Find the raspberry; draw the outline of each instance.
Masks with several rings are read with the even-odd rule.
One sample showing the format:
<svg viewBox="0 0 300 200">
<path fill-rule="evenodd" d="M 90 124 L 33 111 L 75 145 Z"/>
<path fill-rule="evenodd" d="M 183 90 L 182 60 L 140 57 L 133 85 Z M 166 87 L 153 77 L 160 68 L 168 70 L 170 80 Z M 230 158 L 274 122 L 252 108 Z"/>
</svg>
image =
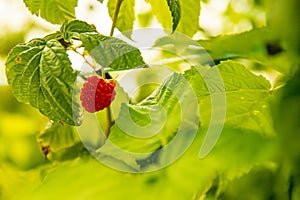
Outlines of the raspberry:
<svg viewBox="0 0 300 200">
<path fill-rule="evenodd" d="M 88 77 L 87 82 L 85 82 L 81 91 L 80 99 L 82 103 L 82 105 L 85 109 L 88 112 L 92 112 L 90 113 L 96 112 L 110 106 L 111 102 L 114 100 L 116 93 L 115 89 L 116 85 L 116 82 L 112 80 L 106 80 L 97 76 L 90 76 L 92 77 Z"/>
</svg>

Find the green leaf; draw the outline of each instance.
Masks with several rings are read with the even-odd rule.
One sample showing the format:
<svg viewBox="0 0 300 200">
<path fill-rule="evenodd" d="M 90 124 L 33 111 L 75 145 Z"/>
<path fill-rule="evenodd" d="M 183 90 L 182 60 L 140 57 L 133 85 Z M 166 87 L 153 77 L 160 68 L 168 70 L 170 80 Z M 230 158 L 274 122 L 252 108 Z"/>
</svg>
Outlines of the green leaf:
<svg viewBox="0 0 300 200">
<path fill-rule="evenodd" d="M 24 0 L 26 7 L 30 10 L 32 14 L 39 16 L 50 22 L 54 24 L 61 24 L 65 21 L 68 20 L 75 19 L 75 8 L 77 5 L 77 0 Z"/>
<path fill-rule="evenodd" d="M 80 139 L 74 127 L 67 125 L 62 125 L 58 123 L 54 123 L 41 134 L 37 137 L 42 143 L 44 145 L 49 145 L 50 147 L 52 152 L 56 152 L 64 148 L 66 148 L 70 147 L 79 142 L 80 142 Z"/>
<path fill-rule="evenodd" d="M 181 1 L 180 4 L 176 3 L 179 2 L 179 1 L 172 0 L 164 1 L 150 0 L 146 0 L 147 3 L 148 1 L 151 5 L 153 13 L 157 18 L 164 28 L 169 29 L 173 28 L 172 29 L 174 30 L 175 24 L 177 27 L 177 31 L 191 37 L 196 33 L 199 28 L 200 8 L 200 0 L 189 0 Z M 171 12 L 172 13 L 170 14 L 169 10 L 170 8 Z M 171 18 L 171 15 L 173 16 L 173 20 Z M 172 20 L 173 21 L 173 25 L 171 24 Z M 181 11 L 180 13 L 179 11 L 179 7 Z M 169 8 L 168 10 L 168 3 L 169 4 Z M 178 22 L 178 26 L 176 25 Z"/>
<path fill-rule="evenodd" d="M 60 121 L 72 125 L 78 125 L 81 123 L 79 107 L 78 103 L 72 100 L 73 90 L 74 84 L 76 80 L 76 74 L 73 70 L 70 62 L 63 46 L 56 40 L 52 40 L 46 41 L 42 39 L 34 39 L 25 44 L 20 44 L 13 48 L 6 61 L 6 73 L 9 85 L 10 85 L 18 101 L 25 103 L 29 103 L 34 107 L 38 108 L 40 112 L 54 121 Z"/>
<path fill-rule="evenodd" d="M 117 19 L 116 26 L 119 30 L 121 32 L 125 32 L 125 35 L 128 36 L 128 32 L 125 31 L 129 31 L 131 34 L 135 20 L 135 0 L 123 0 L 121 4 Z M 109 0 L 108 3 L 108 9 L 110 17 L 113 19 L 115 7 L 116 5 L 116 0 Z"/>
<path fill-rule="evenodd" d="M 153 15 L 156 16 L 158 21 L 162 24 L 163 28 L 170 29 L 172 28 L 172 20 L 170 12 L 168 6 L 167 1 L 163 0 L 164 1 L 150 0 L 144 0 L 147 2 L 151 4 Z"/>
<path fill-rule="evenodd" d="M 226 113 L 225 126 L 229 126 L 239 128 L 242 130 L 251 130 L 266 135 L 273 135 L 274 131 L 269 102 L 269 98 L 272 94 L 271 83 L 262 76 L 257 76 L 250 72 L 240 63 L 232 61 L 226 61 L 213 68 L 209 67 L 203 72 L 203 78 L 200 74 L 196 67 L 186 72 L 186 76 L 189 80 L 199 99 L 201 108 L 200 114 L 201 124 L 205 127 L 209 125 L 211 112 L 212 109 L 225 109 L 221 107 L 217 107 L 211 108 L 211 104 L 210 99 L 212 95 L 222 95 L 218 90 L 219 85 L 216 85 L 216 90 L 209 92 L 205 84 L 205 80 L 214 80 L 218 81 L 214 75 L 213 70 L 217 68 L 223 80 L 224 87 L 226 98 Z"/>
<path fill-rule="evenodd" d="M 258 29 L 254 29 L 250 31 L 237 34 L 221 36 L 213 38 L 209 40 L 202 40 L 198 41 L 201 46 L 207 51 L 214 60 L 223 60 L 237 58 L 245 58 L 250 59 L 266 67 L 273 68 L 278 71 L 286 75 L 290 75 L 294 72 L 296 59 L 290 59 L 287 53 L 282 49 L 281 44 L 276 36 L 269 28 L 260 28 Z M 273 52 L 269 48 L 274 48 Z"/>
<path fill-rule="evenodd" d="M 275 115 L 275 122 L 279 137 L 278 141 L 280 142 L 282 148 L 281 151 L 285 163 L 291 163 L 291 165 L 283 170 L 284 177 L 289 177 L 293 176 L 295 181 L 299 183 L 300 179 L 299 172 L 298 168 L 300 159 L 300 148 L 298 142 L 300 138 L 300 127 L 299 123 L 300 111 L 300 107 L 299 103 L 300 99 L 300 94 L 299 90 L 300 84 L 300 71 L 298 71 L 286 84 L 282 89 L 279 101 L 274 105 Z M 299 192 L 297 195 L 300 196 Z"/>
<path fill-rule="evenodd" d="M 200 40 L 199 43 L 209 52 L 213 59 L 217 60 L 220 59 L 225 59 L 237 57 L 254 57 L 252 58 L 258 57 L 262 54 L 267 54 L 267 47 L 266 49 L 267 42 L 273 41 L 275 39 L 268 30 L 267 28 L 263 28 L 259 29 L 255 29 L 250 31 L 237 34 L 229 35 L 222 36 L 213 38 L 209 40 Z"/>
<path fill-rule="evenodd" d="M 76 20 L 69 22 L 65 22 L 62 26 L 60 31 L 63 33 L 64 40 L 68 42 L 73 38 L 78 39 L 80 38 L 80 33 L 95 32 L 96 32 L 96 29 L 89 24 L 83 21 L 77 20 Z"/>
<path fill-rule="evenodd" d="M 198 0 L 183 0 L 185 1 L 181 1 L 181 16 L 180 21 L 178 25 L 177 31 L 181 33 L 185 34 L 188 36 L 193 37 L 194 35 L 199 29 L 200 12 L 201 8 L 200 3 L 202 1 Z"/>
<path fill-rule="evenodd" d="M 181 10 L 180 1 L 178 0 L 167 0 L 168 5 L 171 12 L 171 13 L 173 20 L 172 31 L 174 32 L 176 29 L 180 20 L 181 14 Z"/>
<path fill-rule="evenodd" d="M 41 134 L 38 136 L 38 140 L 39 140 L 42 147 L 44 148 L 48 148 L 50 156 L 48 155 L 45 155 L 52 160 L 59 160 L 63 161 L 68 159 L 72 159 L 80 155 L 81 152 L 85 149 L 81 142 L 81 141 L 74 127 L 67 125 L 62 125 L 58 123 L 54 123 Z"/>
<path fill-rule="evenodd" d="M 31 13 L 37 15 L 38 17 L 40 8 L 41 0 L 23 0 L 26 6 L 31 12 Z"/>
<path fill-rule="evenodd" d="M 94 199 L 99 197 L 112 200 L 123 199 L 130 199 L 134 200 L 139 199 L 175 199 L 180 200 L 193 199 L 197 193 L 205 194 L 214 179 L 218 174 L 225 181 L 233 179 L 241 174 L 246 173 L 252 166 L 271 161 L 272 155 L 274 155 L 274 141 L 257 134 L 251 133 L 240 134 L 238 130 L 231 130 L 226 130 L 215 150 L 207 157 L 201 160 L 197 156 L 197 152 L 201 143 L 200 133 L 189 150 L 176 162 L 166 168 L 153 172 L 140 174 L 122 173 L 106 166 L 94 159 L 82 159 L 64 163 L 54 168 L 45 178 L 35 191 L 30 195 L 28 199 L 52 199 L 58 196 L 64 199 Z M 117 188 L 119 192 L 110 192 Z M 73 180 L 76 175 L 76 181 Z"/>
<path fill-rule="evenodd" d="M 185 78 L 179 74 L 174 74 L 165 81 L 154 93 L 144 100 L 136 105 L 128 104 L 122 104 L 121 110 L 117 118 L 109 136 L 109 142 L 106 142 L 97 152 L 113 158 L 120 159 L 124 158 L 124 162 L 129 161 L 125 158 L 129 155 L 139 163 L 141 170 L 147 169 L 151 163 L 144 163 L 146 158 L 164 154 L 169 156 L 166 162 L 173 159 L 177 158 L 190 144 L 197 131 L 199 123 L 199 118 L 197 110 L 198 108 L 197 99 Z M 179 148 L 171 150 L 171 146 L 176 146 L 177 143 Z M 125 151 L 125 153 L 117 150 L 115 146 Z M 166 163 L 155 163 L 159 165 L 163 165 Z M 160 162 L 154 159 L 153 162 Z M 123 154 L 125 156 L 119 156 Z"/>
<path fill-rule="evenodd" d="M 98 33 L 80 33 L 80 39 L 85 47 L 95 60 L 107 70 L 126 70 L 141 67 L 143 67 L 145 64 L 141 55 L 140 51 L 136 48 L 117 38 L 110 37 L 102 35 Z"/>
<path fill-rule="evenodd" d="M 21 170 L 11 166 L 11 164 L 7 164 L 3 162 L 1 162 L 0 169 L 0 177 L 1 199 L 24 199 L 24 196 L 32 195 L 30 194 L 37 188 L 40 183 L 41 185 L 41 171 L 39 170 Z"/>
</svg>

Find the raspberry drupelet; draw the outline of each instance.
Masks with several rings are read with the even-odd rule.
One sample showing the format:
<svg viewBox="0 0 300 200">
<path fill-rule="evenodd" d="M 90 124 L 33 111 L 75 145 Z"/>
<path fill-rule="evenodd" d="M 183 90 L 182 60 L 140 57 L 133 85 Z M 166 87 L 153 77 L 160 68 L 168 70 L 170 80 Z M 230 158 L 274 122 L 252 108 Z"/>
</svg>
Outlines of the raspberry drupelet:
<svg viewBox="0 0 300 200">
<path fill-rule="evenodd" d="M 113 80 L 108 80 L 101 78 L 97 76 L 90 76 L 92 77 L 88 77 L 87 81 L 85 82 L 81 91 L 80 99 L 85 110 L 92 113 L 102 110 L 105 108 L 109 107 L 111 103 L 114 99 L 116 94 L 115 88 L 117 83 Z"/>
</svg>

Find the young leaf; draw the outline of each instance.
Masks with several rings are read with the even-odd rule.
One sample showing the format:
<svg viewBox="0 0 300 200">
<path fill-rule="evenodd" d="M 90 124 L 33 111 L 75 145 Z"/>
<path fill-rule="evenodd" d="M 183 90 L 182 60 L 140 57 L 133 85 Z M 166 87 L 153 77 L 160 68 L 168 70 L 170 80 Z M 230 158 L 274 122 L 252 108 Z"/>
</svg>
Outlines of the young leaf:
<svg viewBox="0 0 300 200">
<path fill-rule="evenodd" d="M 121 4 L 117 19 L 116 26 L 121 32 L 130 31 L 134 28 L 133 27 L 135 19 L 135 0 L 123 0 Z M 116 0 L 109 0 L 108 3 L 108 9 L 110 17 L 113 19 L 116 5 Z"/>
<path fill-rule="evenodd" d="M 98 33 L 80 33 L 80 39 L 85 47 L 92 56 L 96 61 L 97 63 L 101 65 L 108 70 L 126 70 L 144 66 L 145 64 L 141 55 L 140 51 L 136 48 L 119 39 L 102 35 Z"/>
<path fill-rule="evenodd" d="M 61 24 L 65 21 L 68 20 L 75 19 L 75 9 L 74 9 L 77 5 L 77 0 L 59 0 L 61 1 L 53 0 L 23 0 L 26 6 L 31 12 L 33 14 L 41 17 L 50 22 L 54 24 Z"/>
<path fill-rule="evenodd" d="M 67 42 L 69 42 L 71 38 L 74 38 L 79 39 L 80 37 L 80 33 L 95 32 L 96 32 L 96 29 L 89 24 L 83 21 L 77 20 L 76 20 L 69 22 L 65 22 L 62 26 L 60 31 L 63 33 L 64 40 Z"/>
<path fill-rule="evenodd" d="M 38 136 L 38 140 L 39 140 L 42 147 L 44 148 L 48 148 L 49 152 L 46 152 L 52 155 L 50 159 L 61 160 L 65 160 L 69 158 L 74 158 L 76 157 L 83 151 L 84 147 L 74 127 L 67 125 L 62 125 L 58 123 L 54 123 L 41 134 Z M 47 156 L 46 153 L 45 156 Z"/>
<path fill-rule="evenodd" d="M 25 44 L 20 44 L 13 48 L 6 61 L 6 73 L 9 85 L 10 85 L 18 101 L 25 103 L 29 103 L 34 107 L 38 108 L 40 112 L 54 121 L 60 121 L 72 125 L 80 125 L 79 106 L 76 102 L 72 102 L 73 88 L 76 78 L 76 74 L 71 67 L 71 64 L 63 46 L 56 40 L 52 40 L 46 41 L 42 39 L 34 39 Z"/>
<path fill-rule="evenodd" d="M 180 20 L 181 14 L 181 10 L 180 1 L 178 0 L 167 0 L 168 5 L 171 12 L 171 13 L 173 20 L 172 31 L 174 32 L 176 29 Z"/>
</svg>

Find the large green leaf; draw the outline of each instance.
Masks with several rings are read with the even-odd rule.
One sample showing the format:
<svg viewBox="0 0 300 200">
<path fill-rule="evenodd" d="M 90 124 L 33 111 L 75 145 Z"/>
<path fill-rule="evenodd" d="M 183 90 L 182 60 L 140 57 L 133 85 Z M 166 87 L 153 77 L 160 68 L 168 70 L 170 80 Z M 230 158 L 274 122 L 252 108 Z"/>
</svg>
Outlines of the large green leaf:
<svg viewBox="0 0 300 200">
<path fill-rule="evenodd" d="M 200 116 L 202 126 L 208 126 L 210 121 L 210 116 L 213 109 L 226 109 L 226 117 L 225 124 L 233 127 L 240 128 L 244 130 L 248 129 L 263 134 L 270 135 L 274 134 L 274 131 L 268 98 L 272 95 L 271 83 L 262 76 L 257 76 L 250 72 L 240 63 L 232 61 L 225 61 L 213 68 L 209 67 L 203 73 L 203 78 L 200 74 L 197 68 L 193 68 L 185 74 L 190 81 L 199 99 L 201 109 Z M 205 80 L 215 80 L 213 69 L 217 67 L 217 68 L 222 76 L 226 98 L 226 108 L 218 107 L 211 107 L 211 96 L 215 95 L 219 95 L 219 93 L 213 91 L 209 92 L 207 88 Z M 216 84 L 216 89 L 220 86 Z"/>
<path fill-rule="evenodd" d="M 218 37 L 212 38 L 209 40 L 200 40 L 199 43 L 206 49 L 213 59 L 225 59 L 237 57 L 258 57 L 263 54 L 267 54 L 267 42 L 271 42 L 275 39 L 268 30 L 267 28 L 263 28 L 259 29 L 255 29 L 250 31 L 237 34 L 220 36 Z"/>
<path fill-rule="evenodd" d="M 112 127 L 109 139 L 98 151 L 101 155 L 109 156 L 127 162 L 129 154 L 132 159 L 136 160 L 141 170 L 148 170 L 149 165 L 154 163 L 159 166 L 163 166 L 172 160 L 176 160 L 189 146 L 198 129 L 199 122 L 197 98 L 189 84 L 181 74 L 174 74 L 165 81 L 154 93 L 144 100 L 136 105 L 128 104 L 123 104 L 114 126 Z M 161 163 L 155 157 L 165 155 L 169 157 Z M 173 149 L 174 145 L 178 147 Z M 151 160 L 146 162 L 147 158 Z"/>
<path fill-rule="evenodd" d="M 183 0 L 185 1 L 181 1 L 181 16 L 180 21 L 178 25 L 177 31 L 191 37 L 199 30 L 199 23 L 201 7 L 200 2 L 202 1 L 198 0 Z"/>
<path fill-rule="evenodd" d="M 210 55 L 216 61 L 229 59 L 240 58 L 244 58 L 252 60 L 264 66 L 269 68 L 273 68 L 286 75 L 290 75 L 294 72 L 297 59 L 290 59 L 287 53 L 283 48 L 281 43 L 279 42 L 279 38 L 268 28 L 260 28 L 258 29 L 254 29 L 250 31 L 237 34 L 221 36 L 216 37 L 209 40 L 202 40 L 198 41 Z"/>
<path fill-rule="evenodd" d="M 96 29 L 89 24 L 83 21 L 77 20 L 76 20 L 69 22 L 65 22 L 62 26 L 60 31 L 63 33 L 64 40 L 68 42 L 73 38 L 78 39 L 80 38 L 80 33 L 92 32 L 96 32 Z"/>
<path fill-rule="evenodd" d="M 178 24 L 177 31 L 191 37 L 196 33 L 199 28 L 200 8 L 200 0 L 190 0 L 180 1 L 180 6 L 181 12 L 180 16 L 178 16 L 179 11 L 179 7 L 177 3 L 179 1 L 164 1 L 150 0 L 146 0 L 147 3 L 148 1 L 151 5 L 153 13 L 157 18 L 164 28 L 169 29 L 173 29 L 177 22 L 179 22 Z M 168 7 L 168 3 L 169 3 L 169 5 L 173 5 L 172 8 L 171 15 Z M 171 16 L 174 16 L 172 21 Z M 174 19 L 179 19 L 180 17 L 180 21 Z M 172 22 L 173 20 L 173 25 L 172 26 Z M 173 15 L 176 13 L 177 15 Z"/>
<path fill-rule="evenodd" d="M 27 7 L 31 12 L 31 13 L 41 17 L 50 22 L 54 24 L 61 24 L 66 20 L 76 19 L 75 18 L 75 8 L 77 5 L 77 0 L 24 0 L 24 2 Z"/>
<path fill-rule="evenodd" d="M 128 31 L 132 31 L 135 20 L 135 0 L 123 0 L 119 11 L 117 20 L 116 25 L 116 26 L 121 32 Z M 110 17 L 113 19 L 116 4 L 116 0 L 109 0 L 108 3 L 108 9 Z"/>
<path fill-rule="evenodd" d="M 73 125 L 80 125 L 79 106 L 76 102 L 72 102 L 73 89 L 76 78 L 76 74 L 71 67 L 71 64 L 63 46 L 56 40 L 52 40 L 46 41 L 42 39 L 34 39 L 25 44 L 20 44 L 13 48 L 6 61 L 6 73 L 9 85 L 10 85 L 18 101 L 25 103 L 29 103 L 33 106 L 39 109 L 41 113 L 45 115 L 54 121 L 59 121 Z"/>
<path fill-rule="evenodd" d="M 230 129 L 226 130 L 219 143 L 211 155 L 203 159 L 197 158 L 197 152 L 202 141 L 200 135 L 200 133 L 189 150 L 177 161 L 170 166 L 155 172 L 140 174 L 121 173 L 108 167 L 104 166 L 99 162 L 93 159 L 82 159 L 64 163 L 58 166 L 51 171 L 39 186 L 32 194 L 29 199 L 52 199 L 58 196 L 64 199 L 94 199 L 98 198 L 114 200 L 115 199 L 150 199 L 176 199 L 180 200 L 193 199 L 198 195 L 205 194 L 211 185 L 216 176 L 220 176 L 223 181 L 233 180 L 236 177 L 248 172 L 251 166 L 271 161 L 274 145 L 272 140 L 265 138 L 258 134 L 248 133 L 240 134 L 238 130 Z M 118 188 L 118 192 L 110 192 L 114 190 Z"/>
<path fill-rule="evenodd" d="M 84 46 L 96 61 L 99 64 L 108 70 L 126 70 L 141 67 L 143 67 L 145 64 L 141 55 L 140 51 L 136 48 L 117 38 L 110 37 L 102 35 L 96 32 L 92 33 L 80 33 L 80 39 Z"/>
</svg>

